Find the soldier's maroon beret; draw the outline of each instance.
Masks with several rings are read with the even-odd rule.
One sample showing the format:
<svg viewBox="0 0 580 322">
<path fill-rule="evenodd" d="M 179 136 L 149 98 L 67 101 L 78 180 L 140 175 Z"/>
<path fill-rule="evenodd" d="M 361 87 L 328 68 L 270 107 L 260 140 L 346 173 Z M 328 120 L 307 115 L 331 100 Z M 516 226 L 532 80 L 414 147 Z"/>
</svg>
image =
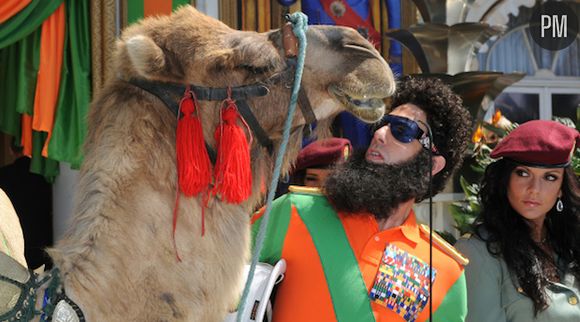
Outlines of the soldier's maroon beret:
<svg viewBox="0 0 580 322">
<path fill-rule="evenodd" d="M 522 164 L 538 167 L 564 167 L 569 164 L 576 147 L 580 146 L 580 133 L 575 129 L 554 121 L 540 120 L 534 120 L 522 124 L 501 140 L 491 153 L 491 158 L 498 158 L 502 157 L 507 158 Z"/>
<path fill-rule="evenodd" d="M 349 139 L 339 138 L 330 138 L 328 139 L 318 140 L 304 147 L 300 152 L 294 169 L 299 170 L 316 167 L 326 167 L 338 162 L 346 160 L 350 154 L 351 150 L 351 145 Z"/>
</svg>

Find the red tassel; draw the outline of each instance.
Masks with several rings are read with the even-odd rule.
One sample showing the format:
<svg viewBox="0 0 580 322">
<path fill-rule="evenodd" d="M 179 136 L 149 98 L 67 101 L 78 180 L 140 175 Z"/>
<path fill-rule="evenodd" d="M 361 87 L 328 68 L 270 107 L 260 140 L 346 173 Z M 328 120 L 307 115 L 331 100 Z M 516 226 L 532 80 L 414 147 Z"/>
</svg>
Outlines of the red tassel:
<svg viewBox="0 0 580 322">
<path fill-rule="evenodd" d="M 238 204 L 246 200 L 251 195 L 252 181 L 249 146 L 244 129 L 237 124 L 237 119 L 240 118 L 235 101 L 228 98 L 224 102 L 228 105 L 222 109 L 221 122 L 217 128 L 214 135 L 218 146 L 217 159 L 214 170 L 214 176 L 216 180 L 216 184 L 214 188 L 214 193 L 219 193 L 224 201 L 231 203 Z"/>
<path fill-rule="evenodd" d="M 197 104 L 197 100 L 194 93 L 188 88 L 180 103 L 180 115 L 178 119 L 176 134 L 176 153 L 178 176 L 178 187 L 176 197 L 175 207 L 173 213 L 173 225 L 172 236 L 177 260 L 181 262 L 175 239 L 175 235 L 179 209 L 180 190 L 186 196 L 190 197 L 198 194 L 205 190 L 207 194 L 207 189 L 211 181 L 211 165 L 204 140 L 201 122 L 196 112 Z M 203 234 L 203 214 L 202 216 L 202 236 Z"/>
<path fill-rule="evenodd" d="M 178 169 L 178 181 L 180 189 L 186 196 L 191 196 L 196 195 L 205 190 L 211 182 L 211 165 L 204 141 L 201 122 L 196 112 L 197 102 L 192 96 L 193 92 L 188 91 L 180 103 L 180 110 L 182 115 L 177 124 L 176 143 L 176 153 Z"/>
</svg>

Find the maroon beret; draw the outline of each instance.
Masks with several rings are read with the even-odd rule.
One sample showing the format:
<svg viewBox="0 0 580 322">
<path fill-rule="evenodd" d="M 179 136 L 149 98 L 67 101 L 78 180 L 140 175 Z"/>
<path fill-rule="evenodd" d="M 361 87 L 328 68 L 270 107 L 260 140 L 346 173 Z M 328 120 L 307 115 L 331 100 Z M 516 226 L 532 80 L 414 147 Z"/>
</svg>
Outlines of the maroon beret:
<svg viewBox="0 0 580 322">
<path fill-rule="evenodd" d="M 534 120 L 524 123 L 518 127 L 501 140 L 491 153 L 492 158 L 504 157 L 526 165 L 540 167 L 565 167 L 570 163 L 571 157 L 574 152 L 575 147 L 580 146 L 580 133 L 575 129 L 554 121 L 540 120 Z"/>
<path fill-rule="evenodd" d="M 339 138 L 331 138 L 327 139 L 319 140 L 309 144 L 300 151 L 295 167 L 295 170 L 300 170 L 313 167 L 326 167 L 338 162 L 346 160 L 350 154 L 351 150 L 351 145 L 349 139 Z"/>
</svg>

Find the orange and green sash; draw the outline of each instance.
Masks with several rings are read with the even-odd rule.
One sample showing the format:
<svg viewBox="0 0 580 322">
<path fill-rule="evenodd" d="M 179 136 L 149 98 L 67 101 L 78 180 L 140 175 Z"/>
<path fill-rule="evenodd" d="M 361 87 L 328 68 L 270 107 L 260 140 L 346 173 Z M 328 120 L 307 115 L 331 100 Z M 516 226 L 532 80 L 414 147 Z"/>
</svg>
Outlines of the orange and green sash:
<svg viewBox="0 0 580 322">
<path fill-rule="evenodd" d="M 352 321 L 371 322 L 375 321 L 365 285 L 355 257 L 339 218 L 323 196 L 297 193 L 291 193 L 277 199 L 272 206 L 272 212 L 267 228 L 269 232 L 266 236 L 261 254 L 260 261 L 274 263 L 280 259 L 286 235 L 290 221 L 292 205 L 297 208 L 300 217 L 306 226 L 317 250 L 326 279 L 326 284 L 330 293 L 337 321 Z M 255 235 L 262 219 L 258 217 L 253 224 L 253 234 Z"/>
<path fill-rule="evenodd" d="M 338 215 L 331 207 L 324 196 L 295 193 L 291 195 L 292 204 L 296 207 L 301 218 L 308 229 L 320 258 L 333 304 L 335 314 L 338 321 L 350 321 L 371 322 L 375 321 L 371 307 L 368 294 L 357 261 Z"/>
<path fill-rule="evenodd" d="M 298 193 L 290 193 L 274 201 L 265 241 L 260 260 L 265 262 L 274 263 L 280 259 L 284 250 L 287 233 L 290 233 L 292 216 L 297 214 L 306 227 L 320 260 L 336 321 L 375 321 L 366 287 L 357 262 L 342 222 L 328 203 L 324 196 Z M 432 321 L 460 322 L 466 317 L 466 303 L 465 280 L 464 272 L 458 272 L 459 274 L 453 283 L 441 294 L 444 298 L 434 309 Z M 262 219 L 259 214 L 253 218 L 252 234 L 256 234 Z M 423 315 L 419 320 L 429 321 L 428 316 Z"/>
</svg>

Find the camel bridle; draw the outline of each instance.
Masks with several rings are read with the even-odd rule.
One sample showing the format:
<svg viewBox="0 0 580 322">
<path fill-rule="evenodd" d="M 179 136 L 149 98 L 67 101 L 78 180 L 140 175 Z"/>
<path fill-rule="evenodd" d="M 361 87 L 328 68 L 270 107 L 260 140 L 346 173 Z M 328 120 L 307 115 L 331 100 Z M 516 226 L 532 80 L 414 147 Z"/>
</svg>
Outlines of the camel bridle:
<svg viewBox="0 0 580 322">
<path fill-rule="evenodd" d="M 281 76 L 290 73 L 295 74 L 297 61 L 296 53 L 293 49 L 298 41 L 292 32 L 288 33 L 287 28 L 279 28 L 283 36 L 283 44 L 285 51 L 287 65 L 286 69 L 279 74 L 273 76 L 262 82 L 243 86 L 218 88 L 201 86 L 193 84 L 185 85 L 181 84 L 151 81 L 140 78 L 132 78 L 127 82 L 155 96 L 162 101 L 167 108 L 176 116 L 180 116 L 179 103 L 182 96 L 191 95 L 199 101 L 223 101 L 227 99 L 233 99 L 243 120 L 247 123 L 253 134 L 261 146 L 267 149 L 268 153 L 272 156 L 274 147 L 273 142 L 260 124 L 247 101 L 247 98 L 267 96 L 270 92 L 268 85 L 283 81 Z M 305 121 L 303 128 L 304 137 L 311 137 L 313 125 L 317 120 L 309 99 L 304 89 L 301 85 L 298 94 L 298 104 Z M 215 165 L 216 151 L 206 142 L 206 149 L 211 160 Z"/>
</svg>

